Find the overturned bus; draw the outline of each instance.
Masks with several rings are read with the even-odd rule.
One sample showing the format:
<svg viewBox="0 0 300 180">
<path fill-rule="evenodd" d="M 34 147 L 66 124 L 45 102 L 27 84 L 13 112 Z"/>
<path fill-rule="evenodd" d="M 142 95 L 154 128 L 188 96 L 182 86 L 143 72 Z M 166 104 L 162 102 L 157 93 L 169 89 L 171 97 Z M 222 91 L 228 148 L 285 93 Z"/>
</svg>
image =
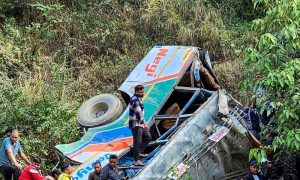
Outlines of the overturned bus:
<svg viewBox="0 0 300 180">
<path fill-rule="evenodd" d="M 87 179 L 89 172 L 93 171 L 93 163 L 97 161 L 101 162 L 102 166 L 107 165 L 110 154 L 116 154 L 119 158 L 119 168 L 122 172 L 121 176 L 126 178 L 139 179 L 223 179 L 230 178 L 234 173 L 246 168 L 248 151 L 251 147 L 251 143 L 247 137 L 247 131 L 242 124 L 242 118 L 241 105 L 222 89 L 212 70 L 208 52 L 197 47 L 183 46 L 154 46 L 150 51 L 135 68 L 123 83 L 119 89 L 127 106 L 131 97 L 134 93 L 134 87 L 138 84 L 142 84 L 145 88 L 144 102 L 145 112 L 145 118 L 150 127 L 150 132 L 153 139 L 145 150 L 148 156 L 142 159 L 146 166 L 134 166 L 132 151 L 133 138 L 128 125 L 128 105 L 124 110 L 121 102 L 114 94 L 103 94 L 93 97 L 82 104 L 77 117 L 79 124 L 88 130 L 79 141 L 69 144 L 61 144 L 56 146 L 57 152 L 77 166 L 72 175 L 75 180 Z"/>
</svg>

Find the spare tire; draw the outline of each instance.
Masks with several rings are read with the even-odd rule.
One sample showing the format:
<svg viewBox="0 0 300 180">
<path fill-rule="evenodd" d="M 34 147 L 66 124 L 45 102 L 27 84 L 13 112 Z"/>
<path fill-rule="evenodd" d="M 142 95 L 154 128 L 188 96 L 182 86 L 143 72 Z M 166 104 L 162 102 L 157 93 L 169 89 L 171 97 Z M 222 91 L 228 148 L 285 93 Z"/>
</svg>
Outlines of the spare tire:
<svg viewBox="0 0 300 180">
<path fill-rule="evenodd" d="M 118 98 L 118 97 L 112 94 L 101 94 L 91 98 L 83 103 L 80 108 L 77 115 L 77 119 L 79 124 L 85 127 L 93 127 L 103 125 L 111 122 L 117 119 L 121 114 L 123 110 L 123 107 L 121 102 Z"/>
</svg>

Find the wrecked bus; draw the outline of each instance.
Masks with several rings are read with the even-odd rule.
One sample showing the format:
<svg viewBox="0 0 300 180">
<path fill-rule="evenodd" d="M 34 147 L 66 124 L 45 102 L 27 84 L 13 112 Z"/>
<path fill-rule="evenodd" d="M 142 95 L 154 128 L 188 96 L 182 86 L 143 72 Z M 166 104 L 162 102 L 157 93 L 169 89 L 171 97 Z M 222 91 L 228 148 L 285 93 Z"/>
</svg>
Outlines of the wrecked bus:
<svg viewBox="0 0 300 180">
<path fill-rule="evenodd" d="M 154 46 L 130 74 L 120 87 L 120 93 L 127 106 L 124 111 L 121 101 L 114 94 L 102 94 L 91 98 L 83 103 L 79 110 L 77 118 L 80 125 L 84 127 L 87 131 L 80 140 L 70 144 L 61 144 L 56 146 L 57 152 L 77 166 L 72 175 L 75 180 L 87 179 L 89 172 L 93 171 L 93 163 L 99 161 L 103 166 L 107 164 L 109 155 L 116 154 L 119 158 L 119 168 L 122 172 L 121 176 L 134 179 L 176 179 L 180 178 L 205 179 L 222 179 L 246 166 L 247 158 L 247 153 L 250 148 L 251 144 L 246 135 L 247 130 L 241 125 L 242 113 L 239 109 L 240 104 L 222 89 L 212 70 L 208 52 L 198 47 L 184 46 Z M 142 84 L 145 88 L 145 94 L 143 98 L 145 110 L 145 119 L 150 126 L 150 132 L 153 139 L 145 150 L 148 156 L 142 159 L 146 166 L 134 166 L 131 147 L 133 143 L 132 135 L 128 125 L 128 105 L 130 98 L 134 93 L 134 87 L 138 84 Z"/>
</svg>

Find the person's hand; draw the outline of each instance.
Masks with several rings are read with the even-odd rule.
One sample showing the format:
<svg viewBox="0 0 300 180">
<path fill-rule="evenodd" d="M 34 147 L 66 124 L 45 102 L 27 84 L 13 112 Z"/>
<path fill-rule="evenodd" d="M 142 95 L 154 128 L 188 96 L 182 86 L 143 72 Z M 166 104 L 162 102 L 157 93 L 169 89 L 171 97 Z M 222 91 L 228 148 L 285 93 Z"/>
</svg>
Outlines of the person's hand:
<svg viewBox="0 0 300 180">
<path fill-rule="evenodd" d="M 144 124 L 144 129 L 147 131 L 151 130 L 150 129 L 149 125 L 145 122 L 144 122 L 143 126 Z"/>
<path fill-rule="evenodd" d="M 120 176 L 124 171 L 123 170 L 119 170 L 118 173 Z"/>
<path fill-rule="evenodd" d="M 22 165 L 19 163 L 17 163 L 16 165 L 20 171 L 21 169 L 22 171 Z"/>
</svg>

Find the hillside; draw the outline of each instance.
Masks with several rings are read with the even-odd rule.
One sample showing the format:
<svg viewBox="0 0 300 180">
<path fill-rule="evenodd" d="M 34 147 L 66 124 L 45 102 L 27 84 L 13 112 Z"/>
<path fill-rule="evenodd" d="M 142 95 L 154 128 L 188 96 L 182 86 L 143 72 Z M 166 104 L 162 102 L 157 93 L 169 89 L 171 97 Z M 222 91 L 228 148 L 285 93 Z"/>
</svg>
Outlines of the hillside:
<svg viewBox="0 0 300 180">
<path fill-rule="evenodd" d="M 256 47 L 259 38 L 255 30 L 251 29 L 253 20 L 263 17 L 267 9 L 264 3 L 254 8 L 260 1 L 208 0 L 144 0 L 106 0 L 102 1 L 90 0 L 56 0 L 52 1 L 44 0 L 1 0 L 0 7 L 0 120 L 1 125 L 0 134 L 2 138 L 12 128 L 17 128 L 21 130 L 22 143 L 28 155 L 38 154 L 46 160 L 43 171 L 49 171 L 57 164 L 53 145 L 72 142 L 82 136 L 82 131 L 76 121 L 76 113 L 81 103 L 85 100 L 98 94 L 108 92 L 118 94 L 117 89 L 131 71 L 152 46 L 157 44 L 174 45 L 190 45 L 202 47 L 208 50 L 214 63 L 215 71 L 223 86 L 245 104 L 249 98 L 246 92 L 241 92 L 239 83 L 248 78 L 241 75 L 245 68 L 244 61 L 247 47 Z"/>
</svg>

